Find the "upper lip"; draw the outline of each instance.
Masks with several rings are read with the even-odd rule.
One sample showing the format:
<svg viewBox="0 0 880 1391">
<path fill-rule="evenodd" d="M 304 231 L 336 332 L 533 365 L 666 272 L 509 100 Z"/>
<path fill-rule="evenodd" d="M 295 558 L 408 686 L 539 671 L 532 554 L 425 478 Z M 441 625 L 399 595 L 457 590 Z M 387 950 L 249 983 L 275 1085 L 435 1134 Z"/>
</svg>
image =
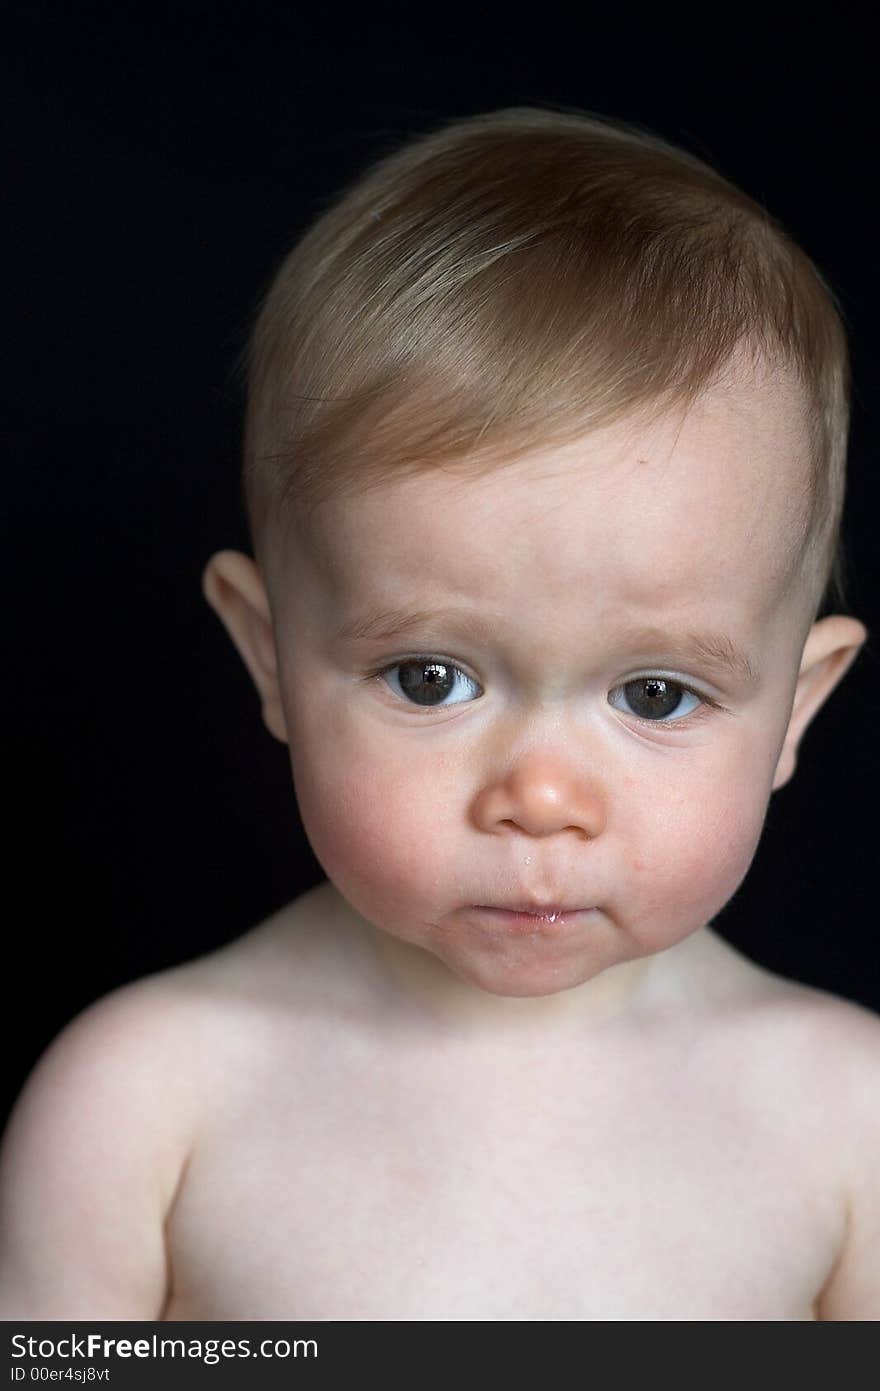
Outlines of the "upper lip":
<svg viewBox="0 0 880 1391">
<path fill-rule="evenodd" d="M 551 914 L 563 914 L 567 912 L 579 911 L 583 905 L 565 905 L 558 903 L 538 903 L 533 901 L 526 903 L 492 905 L 488 904 L 479 906 L 496 908 L 505 911 L 525 913 L 537 916 L 543 916 Z"/>
</svg>

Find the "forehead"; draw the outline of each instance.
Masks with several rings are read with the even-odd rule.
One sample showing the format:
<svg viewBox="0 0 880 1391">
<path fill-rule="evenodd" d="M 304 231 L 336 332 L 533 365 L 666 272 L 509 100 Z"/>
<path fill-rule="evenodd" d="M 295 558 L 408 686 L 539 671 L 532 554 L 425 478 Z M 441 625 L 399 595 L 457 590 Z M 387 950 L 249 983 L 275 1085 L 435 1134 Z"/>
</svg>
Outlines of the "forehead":
<svg viewBox="0 0 880 1391">
<path fill-rule="evenodd" d="M 716 390 L 691 408 L 650 423 L 635 417 L 598 430 L 565 447 L 536 453 L 477 476 L 465 468 L 403 478 L 357 496 L 334 499 L 319 510 L 307 550 L 311 576 L 328 602 L 347 604 L 366 594 L 375 603 L 442 599 L 478 603 L 502 614 L 538 612 L 548 619 L 589 597 L 594 614 L 624 605 L 651 618 L 674 608 L 693 615 L 706 611 L 763 614 L 787 581 L 806 501 L 808 442 L 800 393 L 784 379 L 765 379 Z"/>
</svg>

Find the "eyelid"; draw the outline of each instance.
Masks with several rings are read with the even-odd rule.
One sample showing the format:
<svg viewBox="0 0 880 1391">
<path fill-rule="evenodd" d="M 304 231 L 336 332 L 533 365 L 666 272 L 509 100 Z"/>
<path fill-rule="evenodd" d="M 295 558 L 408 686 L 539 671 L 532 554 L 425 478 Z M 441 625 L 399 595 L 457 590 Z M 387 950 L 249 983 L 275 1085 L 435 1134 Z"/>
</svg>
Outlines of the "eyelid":
<svg viewBox="0 0 880 1391">
<path fill-rule="evenodd" d="M 717 703 L 714 697 L 700 686 L 695 685 L 689 679 L 670 671 L 658 668 L 647 668 L 628 675 L 616 683 L 615 689 L 630 682 L 655 678 L 673 683 L 709 704 Z"/>
<path fill-rule="evenodd" d="M 436 664 L 444 665 L 460 673 L 483 691 L 483 686 L 479 680 L 461 661 L 453 659 L 436 652 L 431 653 L 419 653 L 398 657 L 390 661 L 384 661 L 380 665 L 372 667 L 366 672 L 365 679 L 368 681 L 381 676 L 411 662 L 415 663 Z M 448 708 L 438 706 L 432 708 Z"/>
<path fill-rule="evenodd" d="M 651 720 L 625 711 L 620 711 L 640 725 L 658 728 L 688 727 L 705 716 L 710 709 L 723 713 L 727 710 L 715 697 L 680 676 L 657 667 L 640 670 L 616 682 L 609 693 L 620 690 L 632 681 L 647 680 L 653 677 L 671 682 L 688 694 L 693 695 L 700 703 L 699 707 L 679 718 Z M 418 652 L 388 660 L 369 669 L 365 679 L 370 682 L 409 662 L 434 662 L 446 665 L 459 672 L 482 690 L 482 684 L 460 660 L 451 658 L 439 652 Z M 426 711 L 450 709 L 459 704 L 466 705 L 474 701 L 455 702 L 451 705 L 419 706 L 412 702 L 397 702 L 409 704 L 415 710 Z"/>
<path fill-rule="evenodd" d="M 439 663 L 452 668 L 460 672 L 482 688 L 482 684 L 469 668 L 458 659 L 454 659 L 439 652 L 416 652 L 385 661 L 368 669 L 367 678 L 380 676 L 400 666 L 410 662 Z"/>
<path fill-rule="evenodd" d="M 481 684 L 478 679 L 461 659 L 454 658 L 437 651 L 415 652 L 397 656 L 369 669 L 369 676 L 380 675 L 398 666 L 408 662 L 438 662 L 455 668 L 477 683 Z M 671 681 L 710 704 L 716 701 L 710 693 L 675 671 L 667 670 L 658 665 L 657 667 L 646 667 L 635 671 L 621 678 L 613 689 L 635 680 L 657 678 Z"/>
</svg>

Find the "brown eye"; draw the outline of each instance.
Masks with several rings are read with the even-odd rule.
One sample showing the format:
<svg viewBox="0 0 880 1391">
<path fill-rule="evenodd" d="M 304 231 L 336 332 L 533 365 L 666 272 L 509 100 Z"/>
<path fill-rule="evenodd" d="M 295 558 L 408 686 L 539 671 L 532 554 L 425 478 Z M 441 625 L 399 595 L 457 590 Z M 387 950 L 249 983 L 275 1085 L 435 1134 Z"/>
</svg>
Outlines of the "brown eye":
<svg viewBox="0 0 880 1391">
<path fill-rule="evenodd" d="M 679 720 L 689 715 L 701 704 L 700 697 L 680 684 L 665 677 L 647 676 L 631 680 L 616 689 L 624 693 L 627 711 L 641 719 L 652 721 L 666 721 L 674 723 L 669 717 L 675 714 Z M 682 709 L 682 701 L 693 700 L 693 704 Z M 612 701 L 616 708 L 621 708 Z"/>
<path fill-rule="evenodd" d="M 385 678 L 399 672 L 398 685 L 400 694 L 411 703 L 425 707 L 462 703 L 456 700 L 447 701 L 447 697 L 462 681 L 475 690 L 477 685 L 458 667 L 453 664 L 431 658 L 421 659 L 410 659 L 387 668 L 382 674 Z M 388 683 L 394 690 L 394 683 L 389 679 Z"/>
</svg>

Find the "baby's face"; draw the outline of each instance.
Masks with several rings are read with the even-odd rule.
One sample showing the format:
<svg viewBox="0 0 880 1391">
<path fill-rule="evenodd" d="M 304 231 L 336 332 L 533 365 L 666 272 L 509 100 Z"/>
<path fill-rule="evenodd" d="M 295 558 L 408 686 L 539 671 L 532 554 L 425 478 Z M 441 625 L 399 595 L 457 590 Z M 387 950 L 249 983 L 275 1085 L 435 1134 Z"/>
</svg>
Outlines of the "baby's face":
<svg viewBox="0 0 880 1391">
<path fill-rule="evenodd" d="M 648 427 L 618 426 L 472 481 L 440 472 L 404 480 L 357 498 L 335 500 L 319 514 L 308 553 L 297 558 L 274 606 L 282 699 L 297 797 L 305 830 L 325 873 L 360 914 L 383 931 L 432 952 L 461 978 L 497 995 L 539 996 L 576 986 L 614 964 L 661 951 L 713 919 L 741 883 L 758 844 L 789 716 L 810 615 L 782 595 L 791 497 L 807 448 L 797 400 L 786 388 L 770 385 L 704 401 L 691 415 Z M 484 909 L 539 904 L 575 910 L 553 921 L 513 919 Z"/>
</svg>

